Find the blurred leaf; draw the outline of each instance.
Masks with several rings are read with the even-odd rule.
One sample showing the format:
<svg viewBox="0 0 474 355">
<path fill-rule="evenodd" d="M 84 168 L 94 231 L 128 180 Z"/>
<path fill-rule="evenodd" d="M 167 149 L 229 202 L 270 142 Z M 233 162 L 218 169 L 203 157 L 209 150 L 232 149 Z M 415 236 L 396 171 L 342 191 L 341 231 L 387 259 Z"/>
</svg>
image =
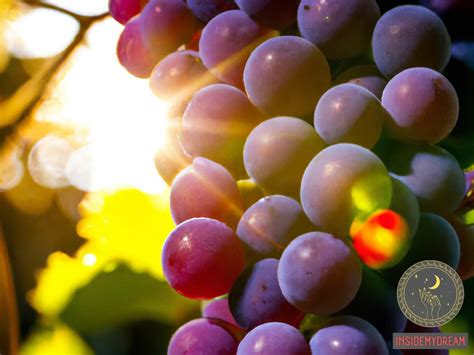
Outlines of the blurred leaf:
<svg viewBox="0 0 474 355">
<path fill-rule="evenodd" d="M 21 355 L 45 355 L 49 354 L 86 355 L 93 355 L 93 351 L 88 346 L 81 337 L 72 330 L 63 325 L 58 325 L 54 326 L 46 326 L 40 327 L 34 330 L 23 344 L 21 348 Z"/>
<path fill-rule="evenodd" d="M 145 319 L 156 319 L 163 323 L 176 325 L 182 323 L 193 314 L 199 312 L 199 303 L 188 300 L 173 291 L 166 282 L 159 281 L 145 273 L 137 274 L 124 265 L 119 265 L 115 270 L 98 274 L 88 285 L 78 290 L 60 316 L 63 321 L 74 329 L 82 333 L 88 334 L 131 321 Z"/>
<path fill-rule="evenodd" d="M 165 240 L 175 226 L 170 210 L 168 189 L 158 194 L 148 194 L 136 189 L 119 189 L 121 190 L 89 193 L 81 203 L 79 209 L 82 218 L 79 222 L 77 228 L 78 234 L 95 245 L 93 253 L 99 256 L 108 256 L 108 258 L 127 262 L 134 270 L 147 272 L 159 279 L 163 279 L 161 260 L 161 253 Z"/>
<path fill-rule="evenodd" d="M 17 354 L 18 350 L 18 319 L 13 283 L 6 246 L 3 237 L 2 230 L 0 224 L 0 353 L 5 354 Z"/>
</svg>

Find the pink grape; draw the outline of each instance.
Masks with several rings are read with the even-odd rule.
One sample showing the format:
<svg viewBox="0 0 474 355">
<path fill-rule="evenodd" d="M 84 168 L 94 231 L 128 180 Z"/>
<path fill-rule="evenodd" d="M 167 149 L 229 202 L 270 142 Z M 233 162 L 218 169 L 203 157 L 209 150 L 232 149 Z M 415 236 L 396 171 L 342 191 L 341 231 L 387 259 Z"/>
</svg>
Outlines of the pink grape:
<svg viewBox="0 0 474 355">
<path fill-rule="evenodd" d="M 148 47 L 154 53 L 162 58 L 173 52 L 182 45 L 190 41 L 196 29 L 197 25 L 195 18 L 184 2 L 183 0 L 150 0 L 143 10 L 140 16 L 141 30 L 141 34 L 144 42 Z"/>
<path fill-rule="evenodd" d="M 203 64 L 198 52 L 190 50 L 184 50 L 172 53 L 160 61 L 153 70 L 150 77 L 150 88 L 154 94 L 169 105 L 179 107 L 185 107 L 195 93 L 200 89 L 211 84 L 219 82 L 207 69 Z"/>
<path fill-rule="evenodd" d="M 126 24 L 131 18 L 140 13 L 141 10 L 147 2 L 149 0 L 109 0 L 109 10 L 113 18 L 117 21 L 122 24 Z"/>
<path fill-rule="evenodd" d="M 244 166 L 242 153 L 245 141 L 252 129 L 260 123 L 264 118 L 261 114 L 251 103 L 245 94 L 237 88 L 224 84 L 214 84 L 199 90 L 193 97 L 183 115 L 181 139 L 183 147 L 188 154 L 194 157 L 200 156 L 210 159 L 223 165 L 233 174 L 236 179 L 247 177 Z"/>
<path fill-rule="evenodd" d="M 140 29 L 140 17 L 136 16 L 129 21 L 125 26 L 119 38 L 117 45 L 117 56 L 121 65 L 131 74 L 140 78 L 148 78 L 153 68 L 160 58 L 154 53 L 148 49 L 142 39 Z"/>
<path fill-rule="evenodd" d="M 182 170 L 175 178 L 171 187 L 170 206 L 172 215 L 176 225 L 191 218 L 200 217 L 204 217 L 213 218 L 223 222 L 232 228 L 236 227 L 242 214 L 242 200 L 235 180 L 223 166 L 207 159 L 199 157 L 194 159 L 191 165 Z"/>
<path fill-rule="evenodd" d="M 238 87 L 243 89 L 243 72 L 246 61 L 253 49 L 271 35 L 269 31 L 261 27 L 245 13 L 239 10 L 232 10 L 220 14 L 215 17 L 204 27 L 199 44 L 200 54 L 204 64 L 214 75 L 224 82 Z"/>
<path fill-rule="evenodd" d="M 217 354 L 224 355 L 235 355 L 238 344 L 237 342 L 228 331 L 211 320 L 205 319 L 196 319 L 181 326 L 172 337 L 168 347 L 168 355 L 198 354 L 203 355 L 213 355 Z"/>
<path fill-rule="evenodd" d="M 184 296 L 193 299 L 208 299 L 220 296 L 228 292 L 232 285 L 243 269 L 244 265 L 244 257 L 242 245 L 233 230 L 220 221 L 207 218 L 195 218 L 179 224 L 166 240 L 163 250 L 162 258 L 164 274 L 171 287 Z"/>
</svg>

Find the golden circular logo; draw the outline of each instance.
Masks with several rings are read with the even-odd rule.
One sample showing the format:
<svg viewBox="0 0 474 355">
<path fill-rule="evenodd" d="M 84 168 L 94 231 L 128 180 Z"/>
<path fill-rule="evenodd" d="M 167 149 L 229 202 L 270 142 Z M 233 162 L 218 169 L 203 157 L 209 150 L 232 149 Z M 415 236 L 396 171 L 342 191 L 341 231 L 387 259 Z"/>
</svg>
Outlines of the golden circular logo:
<svg viewBox="0 0 474 355">
<path fill-rule="evenodd" d="M 464 300 L 464 290 L 462 282 L 456 271 L 448 265 L 442 262 L 434 260 L 426 260 L 415 264 L 405 271 L 398 284 L 397 291 L 397 297 L 399 306 L 403 313 L 409 320 L 418 325 L 425 327 L 439 327 L 451 321 L 457 314 L 461 308 Z"/>
</svg>

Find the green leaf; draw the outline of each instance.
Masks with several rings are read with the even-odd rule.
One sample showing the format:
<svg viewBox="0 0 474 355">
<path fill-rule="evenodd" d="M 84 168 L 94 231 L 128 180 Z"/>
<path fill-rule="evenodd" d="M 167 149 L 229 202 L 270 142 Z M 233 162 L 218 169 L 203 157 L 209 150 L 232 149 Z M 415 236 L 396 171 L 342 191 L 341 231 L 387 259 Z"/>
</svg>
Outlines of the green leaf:
<svg viewBox="0 0 474 355">
<path fill-rule="evenodd" d="M 199 313 L 199 302 L 191 301 L 179 295 L 169 287 L 166 282 L 160 281 L 145 273 L 137 274 L 124 265 L 119 265 L 115 270 L 98 274 L 87 286 L 77 290 L 71 301 L 62 312 L 60 316 L 61 320 L 69 326 L 82 334 L 90 334 L 111 327 L 138 320 L 157 320 L 163 323 L 174 325 L 178 325 L 195 316 Z"/>
</svg>

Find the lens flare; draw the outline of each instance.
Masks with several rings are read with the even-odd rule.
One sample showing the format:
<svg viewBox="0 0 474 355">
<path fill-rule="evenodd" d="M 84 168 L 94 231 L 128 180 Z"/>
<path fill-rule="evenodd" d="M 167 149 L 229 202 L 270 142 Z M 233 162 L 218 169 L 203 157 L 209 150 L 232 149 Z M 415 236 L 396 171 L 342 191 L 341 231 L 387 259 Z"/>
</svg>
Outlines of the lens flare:
<svg viewBox="0 0 474 355">
<path fill-rule="evenodd" d="M 410 240 L 408 230 L 408 225 L 402 216 L 392 210 L 384 209 L 371 214 L 365 221 L 355 220 L 351 227 L 350 234 L 352 238 L 354 247 L 362 261 L 370 267 L 374 269 L 382 269 L 393 266 L 401 260 L 405 255 L 409 246 Z"/>
</svg>

